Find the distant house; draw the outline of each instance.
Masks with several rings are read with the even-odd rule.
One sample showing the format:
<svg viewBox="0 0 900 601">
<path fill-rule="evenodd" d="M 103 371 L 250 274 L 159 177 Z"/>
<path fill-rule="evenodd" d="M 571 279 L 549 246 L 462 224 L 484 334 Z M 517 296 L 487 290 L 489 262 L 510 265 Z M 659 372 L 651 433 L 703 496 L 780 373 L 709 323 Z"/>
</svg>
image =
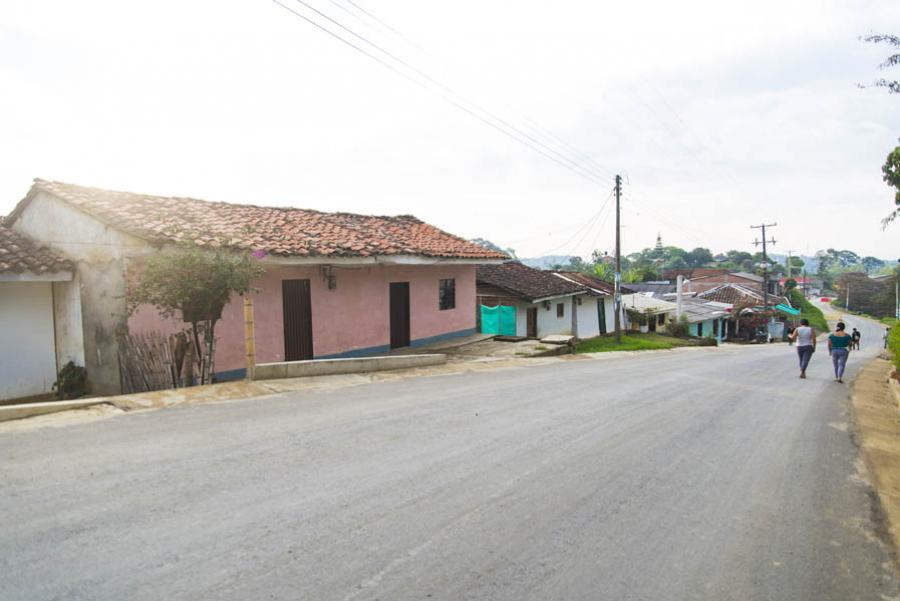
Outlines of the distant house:
<svg viewBox="0 0 900 601">
<path fill-rule="evenodd" d="M 126 310 L 126 282 L 150 255 L 183 239 L 202 246 L 223 247 L 260 256 L 267 272 L 255 283 L 256 356 L 260 363 L 328 357 L 349 357 L 383 353 L 395 347 L 412 346 L 475 332 L 475 266 L 507 260 L 506 256 L 450 234 L 410 216 L 385 217 L 204 201 L 191 198 L 153 196 L 37 180 L 7 220 L 9 227 L 48 246 L 72 261 L 74 276 L 80 283 L 85 359 L 90 384 L 96 393 L 119 393 L 118 338 L 124 332 L 173 331 L 186 327 L 173 319 L 164 319 L 151 307 L 142 307 L 130 316 Z M 242 304 L 233 298 L 217 327 L 217 379 L 243 377 L 245 364 Z"/>
<path fill-rule="evenodd" d="M 50 394 L 60 368 L 70 361 L 83 366 L 84 356 L 79 281 L 73 264 L 59 254 L 12 230 L 0 220 L 0 330 L 3 334 L 3 343 L 0 347 L 0 400 L 42 396 Z"/>
<path fill-rule="evenodd" d="M 682 314 L 690 326 L 690 334 L 697 337 L 711 337 L 721 341 L 727 337 L 727 322 L 731 316 L 731 304 L 705 300 L 698 298 L 682 298 Z"/>
<path fill-rule="evenodd" d="M 719 268 L 694 268 L 696 269 L 673 270 L 664 273 L 664 278 L 674 282 L 679 274 L 685 278 L 685 290 L 689 292 L 700 293 L 724 284 L 737 284 L 763 292 L 764 278 L 753 273 L 736 271 Z M 772 295 L 777 292 L 777 281 L 771 280 L 769 286 L 769 291 Z"/>
<path fill-rule="evenodd" d="M 479 330 L 486 333 L 499 333 L 534 338 L 557 334 L 588 338 L 599 334 L 598 299 L 584 286 L 556 275 L 552 272 L 532 268 L 518 262 L 508 262 L 498 265 L 482 265 L 477 268 L 476 294 L 479 311 Z M 486 317 L 494 307 L 508 307 L 506 313 L 510 314 L 509 328 L 496 332 L 486 326 Z"/>
</svg>

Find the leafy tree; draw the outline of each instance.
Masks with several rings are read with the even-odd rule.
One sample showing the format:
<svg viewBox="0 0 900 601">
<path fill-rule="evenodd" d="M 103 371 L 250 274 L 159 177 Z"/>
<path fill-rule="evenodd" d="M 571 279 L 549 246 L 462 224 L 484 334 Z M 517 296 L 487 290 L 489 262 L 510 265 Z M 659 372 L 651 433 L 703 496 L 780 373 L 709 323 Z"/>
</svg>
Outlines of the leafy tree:
<svg viewBox="0 0 900 601">
<path fill-rule="evenodd" d="M 892 187 L 896 190 L 894 198 L 896 207 L 882 222 L 883 227 L 886 227 L 900 215 L 900 144 L 888 154 L 885 164 L 882 167 L 883 179 L 888 186 Z"/>
<path fill-rule="evenodd" d="M 866 256 L 861 259 L 861 263 L 865 269 L 866 272 L 870 274 L 877 272 L 885 266 L 885 262 L 875 257 L 871 256 Z"/>
<path fill-rule="evenodd" d="M 685 259 L 689 267 L 701 267 L 709 263 L 713 262 L 713 254 L 707 249 L 698 247 L 686 254 Z"/>
<path fill-rule="evenodd" d="M 204 249 L 189 240 L 151 256 L 129 287 L 127 299 L 130 312 L 134 312 L 142 304 L 152 305 L 165 317 L 180 317 L 183 321 L 191 324 L 191 332 L 200 363 L 201 383 L 209 383 L 213 374 L 215 326 L 233 293 L 242 295 L 251 291 L 251 281 L 265 273 L 262 265 L 250 255 L 221 248 Z M 200 343 L 201 332 L 204 339 L 204 347 Z"/>
<path fill-rule="evenodd" d="M 876 44 L 884 43 L 895 48 L 900 48 L 900 36 L 885 34 L 872 34 L 863 38 L 864 41 Z M 896 80 L 889 80 L 884 78 L 880 78 L 873 81 L 872 87 L 882 87 L 887 88 L 889 93 L 900 94 L 900 81 Z M 898 66 L 900 66 L 900 52 L 889 55 L 885 61 L 879 65 L 879 69 L 883 70 Z M 869 86 L 859 86 L 863 88 Z"/>
</svg>

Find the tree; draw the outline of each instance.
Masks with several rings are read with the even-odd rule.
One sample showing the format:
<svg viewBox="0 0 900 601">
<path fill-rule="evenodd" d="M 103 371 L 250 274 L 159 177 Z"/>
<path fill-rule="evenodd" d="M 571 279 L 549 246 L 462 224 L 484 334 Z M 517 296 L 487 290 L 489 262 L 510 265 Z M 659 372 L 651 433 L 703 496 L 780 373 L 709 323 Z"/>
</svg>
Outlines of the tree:
<svg viewBox="0 0 900 601">
<path fill-rule="evenodd" d="M 686 254 L 685 259 L 689 267 L 701 267 L 713 261 L 713 254 L 707 249 L 698 247 Z"/>
<path fill-rule="evenodd" d="M 876 44 L 885 43 L 896 48 L 900 48 L 900 37 L 894 35 L 884 34 L 872 34 L 863 38 L 864 41 Z M 883 78 L 879 78 L 874 81 L 871 87 L 882 87 L 887 88 L 889 93 L 893 93 L 900 94 L 900 81 L 896 80 L 890 80 Z M 879 65 L 879 69 L 883 70 L 898 66 L 900 66 L 900 53 L 895 53 L 887 57 L 884 62 Z M 860 87 L 870 87 L 861 85 Z"/>
<path fill-rule="evenodd" d="M 885 164 L 882 167 L 883 179 L 888 186 L 893 187 L 896 191 L 894 196 L 894 200 L 896 207 L 889 215 L 882 220 L 882 226 L 885 228 L 900 215 L 900 144 L 888 154 Z"/>
<path fill-rule="evenodd" d="M 505 249 L 496 244 L 489 240 L 481 238 L 474 238 L 469 241 L 494 251 L 503 253 L 508 255 L 512 259 L 517 259 L 514 249 L 509 248 Z"/>
<path fill-rule="evenodd" d="M 866 273 L 872 274 L 877 272 L 885 266 L 885 262 L 875 257 L 871 256 L 866 256 L 861 259 L 861 263 L 865 269 Z"/>
<path fill-rule="evenodd" d="M 183 321 L 191 324 L 191 333 L 200 365 L 201 383 L 209 383 L 213 372 L 215 345 L 215 326 L 232 294 L 242 295 L 251 291 L 251 281 L 264 273 L 264 269 L 257 259 L 247 254 L 221 248 L 205 249 L 188 240 L 151 256 L 128 288 L 127 298 L 129 309 L 132 313 L 142 304 L 152 305 L 165 317 L 180 317 Z M 200 340 L 201 333 L 205 344 L 201 347 Z"/>
</svg>

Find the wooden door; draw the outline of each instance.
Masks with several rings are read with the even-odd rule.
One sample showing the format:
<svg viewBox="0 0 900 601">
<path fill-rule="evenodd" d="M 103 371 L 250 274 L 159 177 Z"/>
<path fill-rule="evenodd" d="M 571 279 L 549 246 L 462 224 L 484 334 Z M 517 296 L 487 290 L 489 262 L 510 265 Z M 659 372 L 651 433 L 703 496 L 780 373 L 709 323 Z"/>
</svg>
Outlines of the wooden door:
<svg viewBox="0 0 900 601">
<path fill-rule="evenodd" d="M 313 359 L 312 317 L 311 312 L 310 280 L 306 279 L 282 280 L 283 317 L 285 361 L 292 361 Z"/>
<path fill-rule="evenodd" d="M 410 342 L 410 317 L 409 282 L 392 282 L 390 285 L 390 348 L 399 348 L 409 346 Z"/>
<path fill-rule="evenodd" d="M 608 333 L 606 321 L 605 300 L 604 298 L 599 298 L 597 302 L 598 310 L 598 318 L 599 332 L 601 335 Z"/>
<path fill-rule="evenodd" d="M 533 338 L 537 338 L 537 313 L 538 309 L 536 307 L 527 308 L 526 315 L 526 336 Z"/>
</svg>

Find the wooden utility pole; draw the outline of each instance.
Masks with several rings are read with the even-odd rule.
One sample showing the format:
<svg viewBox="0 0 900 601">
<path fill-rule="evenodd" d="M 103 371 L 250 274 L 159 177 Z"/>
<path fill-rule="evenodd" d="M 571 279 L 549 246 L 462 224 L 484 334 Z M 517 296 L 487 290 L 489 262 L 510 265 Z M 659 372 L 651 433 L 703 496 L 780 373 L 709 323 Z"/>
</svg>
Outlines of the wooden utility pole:
<svg viewBox="0 0 900 601">
<path fill-rule="evenodd" d="M 621 266 L 620 207 L 621 179 L 620 175 L 615 175 L 616 216 L 615 260 L 614 291 L 614 308 L 615 312 L 614 319 L 616 344 L 621 344 Z"/>
<path fill-rule="evenodd" d="M 255 348 L 254 317 L 253 306 L 253 302 L 249 295 L 245 295 L 244 300 L 245 341 L 247 366 L 246 369 L 246 378 L 250 380 L 254 379 L 255 365 L 256 367 Z"/>
<path fill-rule="evenodd" d="M 764 272 L 764 283 L 763 288 L 765 313 L 768 313 L 769 304 L 768 299 L 768 268 L 767 243 L 774 244 L 777 242 L 773 239 L 769 240 L 766 239 L 766 228 L 769 227 L 769 228 L 777 226 L 777 223 L 763 224 L 756 226 L 751 226 L 751 229 L 761 229 L 762 233 L 762 241 L 755 240 L 753 245 L 757 246 L 762 245 L 763 260 L 762 264 Z"/>
</svg>

